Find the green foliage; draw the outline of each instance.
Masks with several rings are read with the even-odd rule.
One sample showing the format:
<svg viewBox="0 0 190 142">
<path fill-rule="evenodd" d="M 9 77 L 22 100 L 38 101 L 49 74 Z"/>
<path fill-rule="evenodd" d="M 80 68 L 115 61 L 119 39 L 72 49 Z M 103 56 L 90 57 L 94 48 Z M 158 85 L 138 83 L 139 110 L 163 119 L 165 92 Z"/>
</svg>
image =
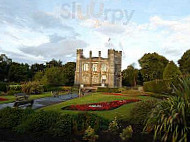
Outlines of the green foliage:
<svg viewBox="0 0 190 142">
<path fill-rule="evenodd" d="M 1 82 L 0 83 L 0 91 L 5 92 L 7 91 L 7 83 Z"/>
<path fill-rule="evenodd" d="M 128 69 L 123 70 L 122 73 L 122 85 L 127 86 L 136 86 L 137 84 L 138 74 L 138 70 L 136 69 L 131 65 L 126 68 Z"/>
<path fill-rule="evenodd" d="M 21 93 L 21 91 L 10 90 L 5 94 L 8 96 L 12 96 L 16 94 Z"/>
<path fill-rule="evenodd" d="M 144 81 L 149 81 L 157 79 L 162 79 L 163 77 L 163 72 L 165 68 L 168 63 L 168 60 L 164 57 L 156 53 L 147 53 L 149 54 L 145 54 L 139 61 L 139 63 L 141 67 L 141 73 Z"/>
<path fill-rule="evenodd" d="M 115 118 L 109 125 L 109 130 L 108 128 L 109 132 L 110 132 L 115 135 L 117 134 L 119 130 L 119 127 L 116 116 Z"/>
<path fill-rule="evenodd" d="M 182 75 L 181 71 L 179 69 L 172 60 L 171 62 L 169 62 L 164 70 L 163 75 L 163 79 L 166 80 L 175 80 Z"/>
<path fill-rule="evenodd" d="M 189 65 L 190 61 L 190 50 L 187 50 L 183 55 L 179 61 L 178 60 L 179 66 L 179 67 L 181 71 L 184 75 L 190 74 L 190 63 Z"/>
<path fill-rule="evenodd" d="M 135 124 L 139 124 L 144 125 L 145 120 L 146 120 L 149 115 L 149 114 L 154 107 L 155 107 L 158 101 L 157 99 L 153 99 L 151 100 L 147 100 L 139 102 L 131 109 L 130 114 L 131 118 L 131 122 Z"/>
<path fill-rule="evenodd" d="M 73 117 L 70 115 L 60 115 L 57 119 L 57 120 L 52 126 L 49 131 L 51 135 L 52 134 L 54 136 L 61 136 L 68 137 L 72 136 L 73 121 Z"/>
<path fill-rule="evenodd" d="M 64 84 L 64 79 L 63 68 L 59 67 L 53 67 L 46 69 L 45 73 L 42 79 L 42 83 L 45 85 L 52 85 L 52 86 L 56 85 L 60 85 Z"/>
<path fill-rule="evenodd" d="M 40 135 L 45 133 L 49 133 L 49 129 L 52 128 L 53 125 L 59 120 L 60 114 L 56 112 L 46 111 L 48 112 L 42 111 L 38 111 L 40 112 L 36 112 L 29 117 L 19 125 L 17 126 L 15 130 L 19 133 L 29 133 L 37 135 Z"/>
<path fill-rule="evenodd" d="M 15 82 L 19 82 L 28 81 L 29 77 L 29 66 L 30 65 L 26 64 L 12 63 L 9 70 L 8 77 L 9 81 Z"/>
<path fill-rule="evenodd" d="M 190 135 L 189 136 L 190 126 L 190 121 L 189 123 L 190 117 L 190 79 L 188 78 L 181 80 L 181 81 L 177 87 L 175 87 L 175 92 L 177 96 L 173 97 L 171 97 L 168 99 L 160 102 L 152 111 L 146 123 L 146 127 L 143 129 L 148 132 L 154 131 L 154 139 L 161 137 L 161 141 L 170 141 L 175 142 L 182 141 L 187 142 Z"/>
<path fill-rule="evenodd" d="M 95 130 L 93 128 L 92 129 L 90 125 L 85 131 L 85 133 L 83 137 L 83 139 L 88 141 L 89 142 L 95 142 L 98 138 L 99 136 L 95 134 Z"/>
<path fill-rule="evenodd" d="M 45 74 L 41 71 L 40 71 L 36 73 L 33 78 L 34 81 L 41 81 L 44 75 Z"/>
<path fill-rule="evenodd" d="M 118 88 L 108 88 L 98 87 L 97 92 L 103 92 L 116 93 L 121 93 L 120 89 Z"/>
<path fill-rule="evenodd" d="M 144 82 L 144 91 L 147 92 L 161 93 L 165 94 L 167 93 L 171 93 L 170 82 L 170 80 L 153 80 L 155 81 Z"/>
<path fill-rule="evenodd" d="M 0 128 L 7 128 L 12 129 L 18 125 L 22 123 L 21 122 L 25 120 L 29 115 L 33 113 L 33 110 L 27 109 L 26 110 L 20 109 L 6 108 L 1 110 L 0 111 Z"/>
<path fill-rule="evenodd" d="M 124 129 L 123 130 L 121 134 L 120 132 L 120 137 L 123 141 L 128 140 L 131 138 L 132 138 L 133 130 L 131 125 L 129 126 Z"/>
<path fill-rule="evenodd" d="M 75 129 L 76 133 L 85 131 L 88 127 L 89 126 L 90 126 L 94 129 L 96 130 L 94 131 L 106 130 L 108 128 L 109 122 L 105 119 L 94 114 L 88 113 L 79 113 L 79 114 L 74 116 L 73 118 L 73 122 L 75 126 Z"/>
<path fill-rule="evenodd" d="M 28 82 L 22 85 L 22 91 L 27 94 L 39 94 L 43 93 L 44 90 L 42 85 L 38 82 L 36 81 L 32 81 L 34 82 Z"/>
<path fill-rule="evenodd" d="M 22 86 L 20 85 L 9 85 L 8 90 L 11 91 L 9 90 L 16 91 L 22 91 Z"/>
<path fill-rule="evenodd" d="M 74 80 L 76 67 L 76 63 L 74 62 L 70 62 L 66 63 L 63 67 L 63 72 L 65 81 L 64 79 L 64 85 L 71 86 L 75 85 L 74 84 Z"/>
</svg>

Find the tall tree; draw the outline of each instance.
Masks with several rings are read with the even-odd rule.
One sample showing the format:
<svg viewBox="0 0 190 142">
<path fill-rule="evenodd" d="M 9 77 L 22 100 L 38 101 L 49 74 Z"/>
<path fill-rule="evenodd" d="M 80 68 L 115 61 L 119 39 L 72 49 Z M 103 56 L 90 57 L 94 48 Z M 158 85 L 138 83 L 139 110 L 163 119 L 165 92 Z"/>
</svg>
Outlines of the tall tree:
<svg viewBox="0 0 190 142">
<path fill-rule="evenodd" d="M 29 65 L 27 64 L 23 64 L 15 63 L 13 62 L 10 67 L 8 75 L 9 81 L 14 82 L 20 82 L 29 81 Z"/>
<path fill-rule="evenodd" d="M 183 55 L 179 61 L 178 60 L 179 66 L 179 67 L 181 71 L 184 75 L 186 75 L 190 74 L 190 50 L 187 50 Z"/>
<path fill-rule="evenodd" d="M 122 73 L 122 85 L 127 86 L 136 86 L 137 84 L 138 73 L 138 69 L 136 69 L 131 65 L 126 68 L 128 69 L 123 70 Z"/>
<path fill-rule="evenodd" d="M 173 61 L 170 61 L 167 65 L 165 69 L 164 70 L 163 75 L 163 79 L 167 80 L 172 79 L 176 79 L 182 74 L 178 67 L 177 66 Z"/>
<path fill-rule="evenodd" d="M 165 68 L 168 63 L 168 61 L 165 57 L 160 55 L 156 53 L 147 53 L 149 54 L 145 54 L 139 61 L 140 67 L 141 65 L 141 73 L 143 77 L 144 82 L 145 81 L 148 81 L 156 79 L 162 79 L 163 77 L 163 72 Z"/>
<path fill-rule="evenodd" d="M 59 60 L 57 61 L 54 59 L 53 58 L 50 62 L 46 62 L 46 66 L 49 68 L 54 67 L 62 67 L 63 65 L 62 66 L 62 61 Z"/>
<path fill-rule="evenodd" d="M 70 62 L 66 63 L 63 67 L 63 68 L 65 79 L 65 85 L 73 86 L 74 84 L 74 80 L 76 67 L 76 63 L 74 62 Z"/>
</svg>

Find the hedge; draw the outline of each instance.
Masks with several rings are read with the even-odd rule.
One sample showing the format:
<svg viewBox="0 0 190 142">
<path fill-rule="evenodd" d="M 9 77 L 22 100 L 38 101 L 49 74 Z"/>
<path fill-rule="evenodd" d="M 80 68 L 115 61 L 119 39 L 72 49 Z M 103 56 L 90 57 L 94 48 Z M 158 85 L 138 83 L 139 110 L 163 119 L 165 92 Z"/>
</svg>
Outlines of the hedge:
<svg viewBox="0 0 190 142">
<path fill-rule="evenodd" d="M 170 82 L 169 80 L 153 80 L 155 81 L 144 82 L 144 91 L 147 92 L 159 93 L 163 94 L 161 93 L 166 94 L 171 93 Z"/>
<path fill-rule="evenodd" d="M 121 93 L 121 90 L 118 88 L 108 88 L 98 87 L 97 92 L 103 92 L 116 93 Z"/>
</svg>

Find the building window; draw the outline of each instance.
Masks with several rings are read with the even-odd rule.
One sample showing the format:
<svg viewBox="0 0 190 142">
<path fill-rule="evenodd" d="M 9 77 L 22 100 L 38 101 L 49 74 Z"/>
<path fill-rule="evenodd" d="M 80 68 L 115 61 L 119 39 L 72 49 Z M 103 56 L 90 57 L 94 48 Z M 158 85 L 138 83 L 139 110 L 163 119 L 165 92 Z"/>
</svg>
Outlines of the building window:
<svg viewBox="0 0 190 142">
<path fill-rule="evenodd" d="M 92 69 L 92 71 L 97 71 L 97 64 L 93 64 Z"/>
<path fill-rule="evenodd" d="M 88 64 L 84 64 L 83 67 L 83 71 L 88 71 Z"/>
<path fill-rule="evenodd" d="M 106 72 L 107 70 L 107 68 L 106 64 L 102 64 L 101 69 L 102 71 Z"/>
</svg>

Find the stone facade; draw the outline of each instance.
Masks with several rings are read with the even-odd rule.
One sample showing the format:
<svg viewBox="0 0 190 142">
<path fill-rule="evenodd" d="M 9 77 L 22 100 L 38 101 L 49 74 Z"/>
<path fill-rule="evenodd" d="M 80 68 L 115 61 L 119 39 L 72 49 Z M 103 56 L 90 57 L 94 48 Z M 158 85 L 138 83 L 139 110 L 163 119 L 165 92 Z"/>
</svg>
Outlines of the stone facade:
<svg viewBox="0 0 190 142">
<path fill-rule="evenodd" d="M 91 50 L 89 54 L 89 58 L 84 57 L 83 54 L 83 50 L 81 49 L 77 49 L 76 69 L 75 76 L 75 85 L 79 85 L 83 84 L 85 86 L 104 86 L 104 85 L 111 88 L 120 87 L 122 86 L 121 66 L 122 64 L 122 52 L 120 51 L 116 51 L 113 49 L 109 49 L 108 52 L 108 58 L 102 58 L 101 55 L 101 51 L 99 51 L 99 57 L 92 57 L 92 52 Z"/>
</svg>

